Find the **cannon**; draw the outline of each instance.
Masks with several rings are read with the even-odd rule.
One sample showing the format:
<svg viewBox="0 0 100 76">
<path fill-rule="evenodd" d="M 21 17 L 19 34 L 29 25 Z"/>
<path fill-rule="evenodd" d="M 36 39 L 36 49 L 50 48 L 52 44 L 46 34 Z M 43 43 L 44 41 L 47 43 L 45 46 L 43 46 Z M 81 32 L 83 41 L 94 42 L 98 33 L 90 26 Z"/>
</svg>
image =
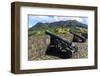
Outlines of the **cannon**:
<svg viewBox="0 0 100 76">
<path fill-rule="evenodd" d="M 46 54 L 51 55 L 60 56 L 58 57 L 64 58 L 68 58 L 72 57 L 72 54 L 76 52 L 78 49 L 78 47 L 71 42 L 67 41 L 67 40 L 60 37 L 48 31 L 45 32 L 45 33 L 50 36 L 50 44 L 49 44 L 47 49 Z"/>
<path fill-rule="evenodd" d="M 79 35 L 73 32 L 69 32 L 74 35 L 73 38 L 72 42 L 85 42 L 86 41 L 86 37 Z"/>
</svg>

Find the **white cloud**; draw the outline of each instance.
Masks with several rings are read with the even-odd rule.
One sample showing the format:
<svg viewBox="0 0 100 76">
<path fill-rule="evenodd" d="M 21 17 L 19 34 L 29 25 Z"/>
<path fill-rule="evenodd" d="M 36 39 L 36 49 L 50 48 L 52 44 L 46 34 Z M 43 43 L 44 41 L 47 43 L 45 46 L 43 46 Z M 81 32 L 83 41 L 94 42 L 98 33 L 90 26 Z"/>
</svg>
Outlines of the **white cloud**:
<svg viewBox="0 0 100 76">
<path fill-rule="evenodd" d="M 30 16 L 30 22 L 29 20 L 30 24 L 30 27 L 35 24 L 39 22 L 45 23 L 49 23 L 57 21 L 61 21 L 72 20 L 76 20 L 85 24 L 88 24 L 88 19 L 85 17 L 69 17 L 65 16 L 67 17 L 57 16 Z"/>
</svg>

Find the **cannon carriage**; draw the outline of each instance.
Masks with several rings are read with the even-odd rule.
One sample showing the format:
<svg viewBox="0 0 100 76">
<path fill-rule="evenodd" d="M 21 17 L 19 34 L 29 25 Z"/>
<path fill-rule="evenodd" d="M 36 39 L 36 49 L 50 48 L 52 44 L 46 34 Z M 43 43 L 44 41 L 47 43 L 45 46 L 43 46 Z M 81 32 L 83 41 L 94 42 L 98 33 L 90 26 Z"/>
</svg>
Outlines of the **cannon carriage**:
<svg viewBox="0 0 100 76">
<path fill-rule="evenodd" d="M 85 42 L 87 38 L 87 36 L 82 36 L 77 34 L 73 32 L 69 32 L 72 34 L 73 34 L 73 38 L 72 42 Z"/>
<path fill-rule="evenodd" d="M 60 56 L 58 57 L 64 58 L 68 58 L 72 57 L 72 54 L 78 51 L 78 47 L 75 45 L 72 44 L 74 43 L 67 41 L 67 40 L 56 35 L 50 32 L 46 31 L 45 33 L 50 36 L 50 44 L 49 44 L 47 49 L 46 54 L 51 55 Z"/>
</svg>

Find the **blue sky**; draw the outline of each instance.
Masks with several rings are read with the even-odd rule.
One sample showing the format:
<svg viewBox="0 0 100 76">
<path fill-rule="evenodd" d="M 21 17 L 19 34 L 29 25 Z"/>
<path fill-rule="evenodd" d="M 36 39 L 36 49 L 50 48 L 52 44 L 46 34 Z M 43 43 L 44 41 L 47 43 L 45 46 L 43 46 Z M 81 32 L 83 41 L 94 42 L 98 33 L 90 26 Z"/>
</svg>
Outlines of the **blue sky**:
<svg viewBox="0 0 100 76">
<path fill-rule="evenodd" d="M 71 17 L 67 16 L 69 17 L 65 16 L 39 16 L 29 15 L 28 18 L 29 19 L 28 22 L 29 20 L 28 25 L 29 28 L 33 26 L 39 22 L 45 23 L 49 23 L 57 21 L 61 21 L 72 20 L 76 20 L 85 24 L 88 24 L 88 18 L 86 17 Z"/>
</svg>

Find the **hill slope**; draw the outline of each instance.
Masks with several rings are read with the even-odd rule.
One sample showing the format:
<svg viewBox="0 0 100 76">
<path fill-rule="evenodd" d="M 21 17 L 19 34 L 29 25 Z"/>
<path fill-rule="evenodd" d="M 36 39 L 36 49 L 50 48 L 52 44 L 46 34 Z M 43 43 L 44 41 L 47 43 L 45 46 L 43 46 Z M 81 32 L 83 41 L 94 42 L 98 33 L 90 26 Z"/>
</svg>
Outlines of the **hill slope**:
<svg viewBox="0 0 100 76">
<path fill-rule="evenodd" d="M 87 29 L 87 25 L 82 23 L 75 20 L 68 20 L 66 21 L 60 21 L 49 23 L 40 23 L 40 22 L 33 26 L 34 27 L 29 28 L 29 31 L 31 31 L 35 30 L 33 31 L 38 30 L 42 30 L 47 29 L 50 28 L 48 29 L 52 28 L 50 29 L 54 28 L 65 27 L 63 28 L 67 27 L 72 28 L 78 27 Z"/>
</svg>

